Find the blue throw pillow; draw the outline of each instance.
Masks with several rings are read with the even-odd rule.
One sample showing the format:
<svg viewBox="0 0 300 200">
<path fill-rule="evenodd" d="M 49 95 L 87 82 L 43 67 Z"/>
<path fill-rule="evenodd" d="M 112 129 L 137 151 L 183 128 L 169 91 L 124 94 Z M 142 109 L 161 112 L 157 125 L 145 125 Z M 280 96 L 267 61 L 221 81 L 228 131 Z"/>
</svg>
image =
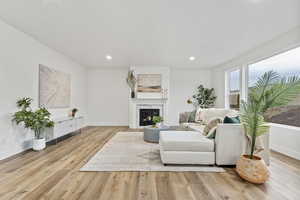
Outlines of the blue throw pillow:
<svg viewBox="0 0 300 200">
<path fill-rule="evenodd" d="M 224 119 L 223 123 L 228 123 L 239 124 L 240 123 L 240 119 L 239 116 L 235 117 L 230 117 L 226 116 Z"/>
</svg>

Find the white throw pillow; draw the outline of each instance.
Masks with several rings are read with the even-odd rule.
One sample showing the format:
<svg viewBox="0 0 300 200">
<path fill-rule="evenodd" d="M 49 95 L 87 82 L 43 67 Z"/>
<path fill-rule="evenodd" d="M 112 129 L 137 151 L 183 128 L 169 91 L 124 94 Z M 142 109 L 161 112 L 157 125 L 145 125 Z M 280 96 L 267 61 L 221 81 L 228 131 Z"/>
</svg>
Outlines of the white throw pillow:
<svg viewBox="0 0 300 200">
<path fill-rule="evenodd" d="M 195 118 L 195 122 L 200 122 L 201 124 L 202 121 L 201 116 L 201 112 L 203 109 L 202 108 L 198 108 L 196 112 Z"/>
</svg>

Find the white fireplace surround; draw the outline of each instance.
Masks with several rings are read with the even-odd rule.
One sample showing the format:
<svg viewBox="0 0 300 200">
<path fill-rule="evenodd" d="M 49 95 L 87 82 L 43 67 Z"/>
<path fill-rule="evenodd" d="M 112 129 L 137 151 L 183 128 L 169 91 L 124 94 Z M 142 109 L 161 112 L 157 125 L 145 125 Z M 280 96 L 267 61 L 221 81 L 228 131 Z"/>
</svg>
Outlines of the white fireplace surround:
<svg viewBox="0 0 300 200">
<path fill-rule="evenodd" d="M 140 115 L 140 109 L 159 109 L 160 111 L 160 116 L 162 116 L 164 120 L 164 122 L 168 123 L 168 102 L 169 94 L 167 94 L 163 99 L 161 93 L 138 93 L 136 98 L 129 98 L 129 127 L 132 128 L 142 128 L 139 123 L 140 118 L 139 113 Z M 142 74 L 161 74 L 162 80 L 162 88 L 167 90 L 168 92 L 169 90 L 170 69 L 167 67 L 155 67 L 149 66 L 151 67 L 129 67 L 131 68 L 129 69 L 134 71 L 135 75 Z"/>
<path fill-rule="evenodd" d="M 144 128 L 138 123 L 140 122 L 140 118 L 139 113 L 140 115 L 140 109 L 159 109 L 160 111 L 160 117 L 161 115 L 164 119 L 164 121 L 167 121 L 168 120 L 167 109 L 167 99 L 132 99 L 130 100 L 129 111 L 129 124 L 130 128 Z"/>
</svg>

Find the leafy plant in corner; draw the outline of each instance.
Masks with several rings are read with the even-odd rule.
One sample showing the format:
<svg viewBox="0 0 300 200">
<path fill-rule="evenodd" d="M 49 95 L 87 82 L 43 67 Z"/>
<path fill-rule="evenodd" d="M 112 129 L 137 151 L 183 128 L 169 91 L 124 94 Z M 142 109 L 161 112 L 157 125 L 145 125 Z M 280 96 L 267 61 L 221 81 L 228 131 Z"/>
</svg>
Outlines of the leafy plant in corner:
<svg viewBox="0 0 300 200">
<path fill-rule="evenodd" d="M 46 128 L 49 128 L 54 126 L 54 122 L 50 119 L 50 112 L 45 108 L 40 108 L 33 112 L 30 106 L 32 102 L 32 98 L 23 98 L 17 101 L 17 105 L 21 110 L 15 113 L 14 113 L 12 121 L 16 122 L 16 124 L 23 124 L 25 128 L 31 129 L 34 133 L 35 139 L 41 139 L 43 138 L 43 134 L 42 134 Z"/>
<path fill-rule="evenodd" d="M 209 108 L 213 106 L 214 106 L 216 99 L 215 93 L 213 88 L 209 89 L 210 88 L 205 88 L 203 87 L 205 86 L 201 85 L 197 88 L 197 90 L 196 94 L 192 96 L 196 104 L 201 108 Z"/>
<path fill-rule="evenodd" d="M 255 148 L 256 138 L 268 132 L 270 127 L 265 123 L 264 119 L 264 115 L 266 111 L 270 108 L 274 107 L 287 105 L 291 101 L 295 99 L 300 93 L 300 77 L 294 76 L 288 78 L 282 77 L 277 73 L 273 71 L 269 71 L 259 78 L 254 87 L 250 88 L 249 97 L 248 102 L 242 102 L 241 121 L 244 127 L 245 131 L 251 138 L 250 159 L 254 159 L 254 154 Z"/>
<path fill-rule="evenodd" d="M 131 69 L 128 73 L 128 75 L 126 79 L 128 85 L 131 90 L 131 98 L 135 98 L 135 90 L 137 81 L 135 76 L 134 75 L 134 71 L 132 70 Z"/>
</svg>

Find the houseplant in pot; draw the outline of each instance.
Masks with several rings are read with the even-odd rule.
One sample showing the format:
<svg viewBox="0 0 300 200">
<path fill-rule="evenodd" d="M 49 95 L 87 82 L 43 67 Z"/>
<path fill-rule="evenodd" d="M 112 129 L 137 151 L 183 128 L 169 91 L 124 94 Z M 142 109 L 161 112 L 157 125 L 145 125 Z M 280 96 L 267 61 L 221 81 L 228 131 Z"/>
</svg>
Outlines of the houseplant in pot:
<svg viewBox="0 0 300 200">
<path fill-rule="evenodd" d="M 250 139 L 250 150 L 248 155 L 242 155 L 240 159 L 238 160 L 236 168 L 238 174 L 244 179 L 250 182 L 258 184 L 266 182 L 269 176 L 269 172 L 262 158 L 255 154 L 257 138 L 262 135 L 268 133 L 270 128 L 264 120 L 264 115 L 269 108 L 286 105 L 300 95 L 300 78 L 296 76 L 290 77 L 289 78 L 281 77 L 275 71 L 269 71 L 264 74 L 249 91 L 249 97 L 247 102 L 242 102 L 241 117 L 241 122 L 244 127 L 245 132 Z"/>
<path fill-rule="evenodd" d="M 196 103 L 197 107 L 204 108 L 209 108 L 213 107 L 217 98 L 215 95 L 215 93 L 214 88 L 208 89 L 210 88 L 204 88 L 203 84 L 202 86 L 201 84 L 200 86 L 198 86 L 196 94 L 193 95 L 193 100 L 189 99 L 188 102 L 189 104 Z"/>
<path fill-rule="evenodd" d="M 154 123 L 153 127 L 159 128 L 161 125 L 162 127 L 163 117 L 159 116 L 153 116 L 152 122 Z"/>
<path fill-rule="evenodd" d="M 12 120 L 17 123 L 15 124 L 20 124 L 24 125 L 25 128 L 30 129 L 34 132 L 33 147 L 34 150 L 39 151 L 45 148 L 46 147 L 45 134 L 45 128 L 49 128 L 54 126 L 54 122 L 50 119 L 50 112 L 45 108 L 40 108 L 33 112 L 31 107 L 30 107 L 32 100 L 31 98 L 23 98 L 17 101 L 17 105 L 20 110 L 13 115 L 13 119 Z"/>
</svg>

